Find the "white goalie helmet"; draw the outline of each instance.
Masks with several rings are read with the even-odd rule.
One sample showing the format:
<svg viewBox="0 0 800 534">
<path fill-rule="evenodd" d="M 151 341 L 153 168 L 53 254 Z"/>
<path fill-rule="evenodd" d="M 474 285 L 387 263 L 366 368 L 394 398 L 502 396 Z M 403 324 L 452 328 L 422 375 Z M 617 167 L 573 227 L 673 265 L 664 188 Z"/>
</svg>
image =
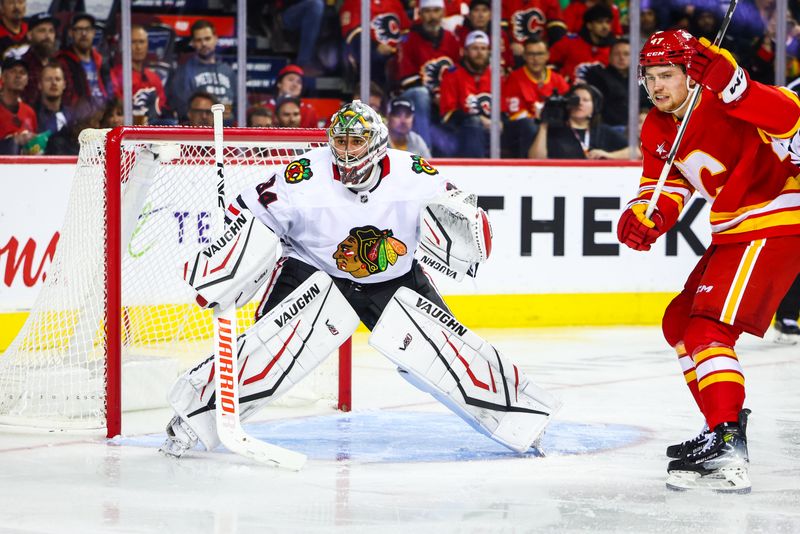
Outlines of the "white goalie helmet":
<svg viewBox="0 0 800 534">
<path fill-rule="evenodd" d="M 372 108 L 357 99 L 340 108 L 332 117 L 328 133 L 329 145 L 339 172 L 341 184 L 352 189 L 361 190 L 369 188 L 377 178 L 376 168 L 378 163 L 385 157 L 388 144 L 388 130 L 378 114 Z"/>
</svg>

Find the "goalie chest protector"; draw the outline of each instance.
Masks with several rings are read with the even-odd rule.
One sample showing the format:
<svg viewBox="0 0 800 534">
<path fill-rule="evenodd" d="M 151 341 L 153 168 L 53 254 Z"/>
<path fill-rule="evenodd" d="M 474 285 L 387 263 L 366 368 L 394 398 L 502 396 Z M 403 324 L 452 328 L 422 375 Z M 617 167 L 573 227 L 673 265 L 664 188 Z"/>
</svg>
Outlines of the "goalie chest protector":
<svg viewBox="0 0 800 534">
<path fill-rule="evenodd" d="M 312 150 L 269 173 L 265 181 L 242 192 L 237 199 L 240 206 L 249 210 L 282 239 L 285 256 L 294 257 L 324 271 L 333 277 L 345 278 L 363 283 L 377 283 L 400 277 L 411 269 L 414 254 L 419 242 L 419 213 L 426 204 L 445 193 L 448 184 L 444 177 L 422 158 L 405 151 L 390 149 L 380 165 L 380 178 L 370 190 L 355 192 L 342 185 L 329 148 L 324 146 Z"/>
</svg>

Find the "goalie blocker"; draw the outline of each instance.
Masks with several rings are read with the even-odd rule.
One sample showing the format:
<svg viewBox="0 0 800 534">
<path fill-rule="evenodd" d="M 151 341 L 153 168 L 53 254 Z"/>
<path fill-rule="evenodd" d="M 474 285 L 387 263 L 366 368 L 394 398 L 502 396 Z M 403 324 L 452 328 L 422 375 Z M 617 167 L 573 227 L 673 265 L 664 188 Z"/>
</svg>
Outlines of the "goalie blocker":
<svg viewBox="0 0 800 534">
<path fill-rule="evenodd" d="M 488 217 L 482 208 L 477 207 L 477 196 L 456 189 L 426 206 L 420 213 L 420 225 L 421 235 L 417 256 L 420 262 L 429 268 L 457 281 L 461 281 L 466 273 L 474 277 L 477 271 L 477 265 L 485 261 L 491 253 L 492 233 Z"/>
</svg>

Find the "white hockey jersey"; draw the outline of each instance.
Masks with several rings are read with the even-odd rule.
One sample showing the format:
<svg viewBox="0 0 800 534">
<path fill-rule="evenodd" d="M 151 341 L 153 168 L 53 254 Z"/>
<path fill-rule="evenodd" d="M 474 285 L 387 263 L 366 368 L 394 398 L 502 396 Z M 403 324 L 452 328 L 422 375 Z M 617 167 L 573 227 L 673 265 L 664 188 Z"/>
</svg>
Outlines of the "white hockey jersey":
<svg viewBox="0 0 800 534">
<path fill-rule="evenodd" d="M 422 158 L 405 151 L 389 149 L 381 164 L 379 181 L 369 191 L 355 192 L 340 184 L 330 148 L 324 146 L 305 153 L 255 187 L 241 192 L 236 201 L 240 208 L 247 209 L 282 239 L 285 256 L 293 257 L 324 271 L 333 277 L 348 278 L 364 283 L 382 282 L 402 276 L 410 270 L 420 237 L 419 218 L 422 207 L 446 192 L 448 182 Z"/>
</svg>

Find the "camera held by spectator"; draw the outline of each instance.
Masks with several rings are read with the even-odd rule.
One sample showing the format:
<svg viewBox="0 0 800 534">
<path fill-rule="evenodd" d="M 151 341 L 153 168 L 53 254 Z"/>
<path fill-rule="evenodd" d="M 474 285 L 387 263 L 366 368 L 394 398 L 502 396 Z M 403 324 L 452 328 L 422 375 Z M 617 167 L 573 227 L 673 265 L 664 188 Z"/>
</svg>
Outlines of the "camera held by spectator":
<svg viewBox="0 0 800 534">
<path fill-rule="evenodd" d="M 541 122 L 551 124 L 563 124 L 567 118 L 569 109 L 577 107 L 580 103 L 580 97 L 572 92 L 565 95 L 560 95 L 555 93 L 545 101 L 540 117 Z"/>
</svg>

